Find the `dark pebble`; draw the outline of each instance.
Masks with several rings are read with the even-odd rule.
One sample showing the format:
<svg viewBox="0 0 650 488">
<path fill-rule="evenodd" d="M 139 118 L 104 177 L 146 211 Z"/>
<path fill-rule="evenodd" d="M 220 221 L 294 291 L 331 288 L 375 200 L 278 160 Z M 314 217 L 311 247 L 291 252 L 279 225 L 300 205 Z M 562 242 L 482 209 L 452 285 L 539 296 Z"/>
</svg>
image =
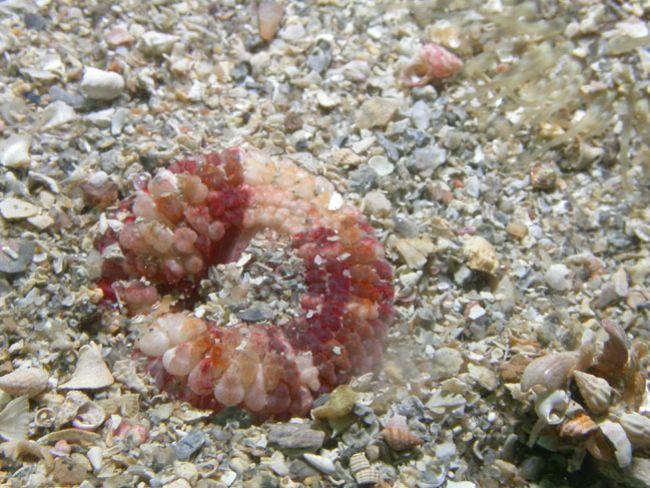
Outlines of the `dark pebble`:
<svg viewBox="0 0 650 488">
<path fill-rule="evenodd" d="M 179 441 L 174 443 L 172 447 L 177 459 L 182 461 L 186 461 L 202 447 L 206 440 L 206 437 L 201 430 L 196 429 L 189 432 L 184 438 Z"/>
<path fill-rule="evenodd" d="M 31 263 L 34 254 L 35 246 L 34 242 L 10 240 L 8 241 L 0 241 L 0 271 L 9 274 L 13 274 L 20 273 L 26 270 Z M 8 253 L 3 250 L 6 248 L 10 249 L 17 254 L 17 258 L 12 257 L 10 250 Z"/>
<path fill-rule="evenodd" d="M 23 18 L 26 28 L 41 31 L 46 29 L 47 25 L 47 20 L 39 14 L 30 13 L 26 13 Z"/>
</svg>

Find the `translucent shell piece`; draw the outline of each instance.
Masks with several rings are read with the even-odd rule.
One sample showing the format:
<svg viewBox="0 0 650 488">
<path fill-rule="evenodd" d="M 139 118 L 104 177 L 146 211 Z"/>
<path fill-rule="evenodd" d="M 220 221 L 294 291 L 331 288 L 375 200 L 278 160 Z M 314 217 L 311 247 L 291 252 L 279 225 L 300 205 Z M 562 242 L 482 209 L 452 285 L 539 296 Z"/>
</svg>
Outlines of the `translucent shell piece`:
<svg viewBox="0 0 650 488">
<path fill-rule="evenodd" d="M 569 378 L 578 364 L 579 358 L 579 353 L 575 352 L 560 352 L 546 355 L 536 359 L 529 364 L 524 371 L 520 384 L 523 392 L 528 391 L 535 387 L 539 387 L 540 391 L 551 391 L 561 389 L 566 387 Z"/>
<path fill-rule="evenodd" d="M 643 448 L 650 447 L 650 418 L 644 415 L 635 412 L 633 413 L 625 413 L 620 417 L 619 422 L 622 427 L 625 431 L 630 441 L 635 448 Z"/>
<path fill-rule="evenodd" d="M 632 457 L 632 446 L 623 427 L 618 423 L 606 420 L 599 424 L 600 430 L 605 438 L 607 439 L 614 449 L 614 454 L 620 467 L 626 467 L 631 463 Z"/>
<path fill-rule="evenodd" d="M 590 374 L 579 371 L 574 371 L 574 379 L 585 403 L 588 409 L 592 412 L 597 414 L 606 412 L 609 408 L 612 393 L 612 389 L 608 382 L 604 379 Z"/>
</svg>

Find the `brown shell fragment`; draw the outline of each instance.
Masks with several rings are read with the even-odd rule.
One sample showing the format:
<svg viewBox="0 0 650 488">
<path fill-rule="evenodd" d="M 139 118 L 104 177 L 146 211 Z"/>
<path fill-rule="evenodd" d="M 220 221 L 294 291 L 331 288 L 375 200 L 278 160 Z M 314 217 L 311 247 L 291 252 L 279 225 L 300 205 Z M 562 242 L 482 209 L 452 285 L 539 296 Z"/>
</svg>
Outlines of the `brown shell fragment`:
<svg viewBox="0 0 650 488">
<path fill-rule="evenodd" d="M 395 451 L 402 451 L 412 449 L 424 443 L 424 441 L 420 438 L 408 430 L 393 427 L 389 427 L 384 429 L 380 432 L 380 436 L 384 439 L 391 449 Z"/>
<path fill-rule="evenodd" d="M 628 347 L 625 332 L 620 325 L 608 320 L 603 320 L 602 325 L 610 337 L 605 342 L 602 353 L 599 355 L 593 368 L 593 372 L 599 376 L 607 378 L 618 376 L 628 361 Z"/>
<path fill-rule="evenodd" d="M 591 417 L 584 412 L 578 412 L 578 414 L 573 418 L 565 420 L 559 428 L 559 433 L 561 437 L 570 439 L 571 440 L 582 440 L 598 429 L 598 425 L 591 419 Z"/>
</svg>

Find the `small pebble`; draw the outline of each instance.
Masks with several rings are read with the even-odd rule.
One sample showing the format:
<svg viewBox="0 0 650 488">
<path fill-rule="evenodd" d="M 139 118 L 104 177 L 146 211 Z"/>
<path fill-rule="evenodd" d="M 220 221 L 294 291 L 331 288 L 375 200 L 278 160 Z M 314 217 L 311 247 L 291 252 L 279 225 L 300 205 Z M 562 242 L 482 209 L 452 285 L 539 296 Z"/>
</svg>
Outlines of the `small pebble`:
<svg viewBox="0 0 650 488">
<path fill-rule="evenodd" d="M 357 128 L 361 129 L 377 127 L 384 127 L 395 115 L 401 103 L 397 99 L 384 97 L 374 97 L 365 101 L 357 112 L 356 119 L 356 124 Z"/>
<path fill-rule="evenodd" d="M 124 78 L 119 74 L 114 72 L 106 71 L 91 67 L 86 67 L 81 84 L 81 90 L 87 98 L 98 100 L 111 100 L 116 98 L 123 92 L 125 85 Z"/>
<path fill-rule="evenodd" d="M 556 291 L 565 291 L 571 289 L 571 280 L 569 279 L 571 272 L 564 264 L 552 264 L 548 269 L 544 275 L 545 281 L 550 288 Z"/>
</svg>

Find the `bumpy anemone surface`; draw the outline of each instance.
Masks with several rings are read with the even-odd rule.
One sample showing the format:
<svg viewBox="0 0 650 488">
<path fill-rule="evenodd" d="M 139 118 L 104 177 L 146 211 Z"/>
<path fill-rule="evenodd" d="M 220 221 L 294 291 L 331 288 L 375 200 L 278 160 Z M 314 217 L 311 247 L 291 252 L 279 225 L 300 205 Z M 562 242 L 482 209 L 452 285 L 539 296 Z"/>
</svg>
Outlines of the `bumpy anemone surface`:
<svg viewBox="0 0 650 488">
<path fill-rule="evenodd" d="M 331 184 L 284 160 L 276 161 L 258 152 L 233 148 L 177 162 L 153 176 L 116 214 L 124 224 L 118 231 L 109 231 L 95 241 L 102 256 L 102 277 L 99 284 L 108 298 L 119 296 L 131 314 L 151 314 L 151 323 L 138 340 L 139 351 L 151 358 L 150 367 L 161 387 L 200 406 L 218 409 L 235 406 L 248 410 L 261 419 L 306 414 L 317 396 L 374 368 L 381 359 L 385 337 L 394 317 L 392 275 L 383 247 L 357 209 L 347 206 L 332 205 L 334 192 Z M 279 243 L 287 241 L 303 262 L 305 291 L 300 300 L 301 312 L 289 322 L 271 325 L 242 323 L 228 327 L 195 317 L 189 310 L 155 312 L 160 295 L 171 293 L 193 297 L 199 280 L 206 277 L 209 266 L 235 261 L 257 233 L 274 231 Z"/>
</svg>

